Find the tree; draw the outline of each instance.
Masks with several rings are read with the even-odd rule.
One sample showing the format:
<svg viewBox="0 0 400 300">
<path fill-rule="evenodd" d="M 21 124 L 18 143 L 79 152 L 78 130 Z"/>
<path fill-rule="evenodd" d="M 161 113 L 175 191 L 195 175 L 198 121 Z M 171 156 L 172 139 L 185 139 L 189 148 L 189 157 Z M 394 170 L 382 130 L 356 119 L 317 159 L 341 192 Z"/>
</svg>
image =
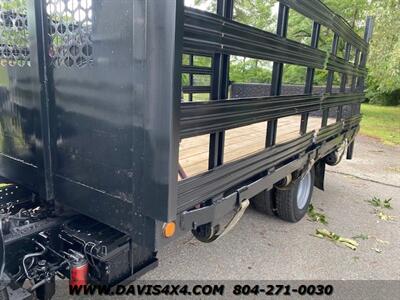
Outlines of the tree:
<svg viewBox="0 0 400 300">
<path fill-rule="evenodd" d="M 375 28 L 370 51 L 368 67 L 369 68 L 368 87 L 368 96 L 371 98 L 372 102 L 384 104 L 400 104 L 400 2 L 397 0 L 388 0 L 384 1 L 372 1 L 371 7 L 375 21 Z"/>
</svg>

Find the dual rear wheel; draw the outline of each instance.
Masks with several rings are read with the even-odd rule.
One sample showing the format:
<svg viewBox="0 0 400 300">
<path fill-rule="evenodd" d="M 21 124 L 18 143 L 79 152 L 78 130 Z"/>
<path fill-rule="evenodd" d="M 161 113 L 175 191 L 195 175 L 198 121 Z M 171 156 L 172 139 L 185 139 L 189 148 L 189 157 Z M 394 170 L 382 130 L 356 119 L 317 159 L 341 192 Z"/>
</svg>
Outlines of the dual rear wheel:
<svg viewBox="0 0 400 300">
<path fill-rule="evenodd" d="M 266 190 L 251 199 L 252 206 L 257 210 L 271 216 L 277 216 L 283 220 L 294 223 L 300 221 L 306 214 L 311 201 L 315 176 L 314 169 L 313 169 L 304 176 L 293 181 L 288 185 L 284 187 L 276 187 L 271 190 Z M 209 243 L 215 241 L 218 237 L 218 235 L 220 228 L 219 224 L 215 226 L 210 223 L 202 225 L 191 231 L 192 233 L 201 242 Z"/>
<path fill-rule="evenodd" d="M 288 185 L 284 187 L 276 187 L 271 190 L 265 191 L 251 199 L 252 204 L 255 209 L 270 216 L 276 216 L 285 221 L 295 223 L 301 220 L 306 215 L 312 196 L 313 191 L 315 174 L 314 169 L 311 169 L 306 175 L 293 181 Z"/>
</svg>

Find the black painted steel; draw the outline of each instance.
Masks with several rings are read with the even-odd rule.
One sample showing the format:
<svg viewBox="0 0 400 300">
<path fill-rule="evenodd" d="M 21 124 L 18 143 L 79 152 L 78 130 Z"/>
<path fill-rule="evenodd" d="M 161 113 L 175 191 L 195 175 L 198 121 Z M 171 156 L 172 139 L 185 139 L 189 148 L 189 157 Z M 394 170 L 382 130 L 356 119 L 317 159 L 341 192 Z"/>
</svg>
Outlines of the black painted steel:
<svg viewBox="0 0 400 300">
<path fill-rule="evenodd" d="M 86 254 L 87 243 L 96 243 L 103 251 L 95 257 L 104 275 L 91 282 L 113 284 L 128 278 L 133 279 L 157 265 L 156 252 L 161 245 L 173 240 L 162 236 L 164 222 L 176 221 L 178 235 L 199 225 L 213 223 L 239 207 L 240 202 L 270 188 L 281 179 L 336 150 L 345 142 L 350 143 L 350 157 L 361 119 L 359 103 L 363 101 L 369 40 L 372 32 L 372 20 L 368 18 L 364 41 L 357 37 L 347 24 L 319 1 L 281 0 L 277 35 L 232 21 L 234 0 L 217 0 L 217 15 L 185 7 L 182 0 L 118 0 L 77 1 L 77 8 L 68 7 L 67 0 L 38 0 L 22 1 L 11 0 L 16 5 L 14 11 L 0 11 L 0 176 L 19 184 L 2 188 L 4 207 L 17 200 L 12 209 L 34 209 L 38 214 L 28 223 L 12 228 L 3 241 L 11 257 L 7 272 L 15 274 L 25 252 L 34 246 L 32 238 L 46 239 L 46 246 L 73 248 Z M 230 54 L 274 61 L 271 97 L 228 99 Z M 269 120 L 267 149 L 224 165 L 224 131 Z M 179 139 L 210 134 L 209 171 L 178 182 Z M 312 42 L 309 46 L 286 39 L 289 7 L 314 20 Z M 281 96 L 283 66 L 288 63 L 307 67 L 305 95 Z M 307 118 L 309 112 L 343 106 L 353 105 L 352 117 L 344 119 L 339 109 L 338 122 L 307 134 Z M 302 113 L 301 137 L 276 145 L 276 119 Z M 327 94 L 316 95 L 311 92 L 315 68 L 329 70 Z M 332 54 L 318 49 L 318 36 L 322 24 L 336 32 Z M 333 94 L 331 88 L 334 73 L 342 74 L 341 93 Z M 346 41 L 346 54 L 343 59 L 336 56 L 339 37 Z M 199 54 L 210 58 L 211 66 L 199 66 L 194 62 Z M 210 76 L 210 84 L 196 85 L 195 75 Z M 197 102 L 196 93 L 209 94 L 210 101 Z M 182 88 L 182 73 L 189 75 L 189 85 Z M 182 66 L 182 53 L 189 54 L 189 64 Z M 78 216 L 72 229 L 70 225 L 71 211 Z M 355 63 L 348 62 L 353 47 L 356 51 Z M 182 93 L 189 94 L 189 102 L 182 102 Z M 350 93 L 344 88 L 352 77 Z M 56 11 L 49 6 L 58 4 Z M 49 235 L 39 234 L 45 230 Z"/>
<path fill-rule="evenodd" d="M 49 45 L 50 44 L 48 30 L 46 8 L 45 2 L 38 0 L 29 3 L 28 11 L 34 11 L 34 16 L 29 16 L 27 20 L 32 22 L 32 27 L 36 29 L 33 33 L 33 37 L 37 44 L 37 48 L 32 50 L 31 54 L 37 56 L 37 64 L 40 87 L 40 91 L 41 111 L 40 109 L 41 122 L 43 158 L 43 164 L 45 183 L 45 200 L 50 202 L 54 200 L 55 195 L 54 180 L 54 163 L 55 147 L 54 138 L 52 130 L 54 122 L 55 111 L 53 74 L 52 72 Z"/>
<path fill-rule="evenodd" d="M 374 26 L 374 21 L 372 17 L 367 17 L 366 24 L 366 26 L 364 34 L 364 42 L 369 43 L 372 37 L 373 28 Z M 368 49 L 365 49 L 361 54 L 360 61 L 360 65 L 359 63 L 360 68 L 365 68 L 367 61 L 368 53 Z M 360 91 L 363 91 L 365 87 L 365 81 L 366 77 L 361 75 L 358 79 L 358 87 Z"/>
<path fill-rule="evenodd" d="M 210 94 L 212 90 L 211 84 L 206 86 L 199 86 L 195 84 L 195 75 L 205 75 L 211 77 L 213 74 L 213 68 L 204 66 L 197 66 L 195 63 L 195 57 L 198 56 L 198 53 L 184 53 L 189 59 L 188 64 L 183 63 L 182 68 L 182 75 L 189 75 L 189 80 L 188 85 L 182 85 L 182 93 L 188 95 L 188 101 L 191 102 L 194 100 L 194 93 L 203 94 Z M 204 96 L 204 100 L 210 99 L 209 95 L 208 97 Z M 210 59 L 211 61 L 211 56 L 207 55 Z M 184 98 L 180 100 L 184 100 Z"/>
<path fill-rule="evenodd" d="M 4 177 L 12 178 L 15 182 L 19 182 L 39 193 L 42 199 L 50 201 L 54 196 L 52 164 L 52 156 L 50 126 L 53 115 L 52 106 L 53 101 L 51 95 L 52 79 L 48 69 L 47 39 L 43 33 L 48 29 L 43 21 L 43 13 L 44 9 L 43 2 L 35 0 L 18 5 L 13 11 L 2 10 L 2 25 L 8 29 L 2 28 L 1 43 L 6 43 L 2 47 L 0 74 L 1 80 L 0 84 L 1 94 L 0 99 L 1 111 L 0 126 L 1 130 L 0 161 L 0 172 Z M 25 46 L 20 46 L 22 40 Z"/>
<path fill-rule="evenodd" d="M 188 70 L 189 76 L 189 84 L 190 86 L 194 86 L 194 81 L 193 70 Z M 191 54 L 189 56 L 189 64 L 192 68 L 194 65 L 194 56 L 195 55 Z M 189 101 L 192 102 L 193 100 L 193 93 L 189 93 Z M 182 67 L 182 72 L 184 71 L 184 67 Z"/>
<path fill-rule="evenodd" d="M 179 104 L 174 100 L 180 97 L 180 82 L 174 74 L 180 73 L 179 20 L 181 0 L 174 4 L 134 1 L 119 1 L 118 5 L 109 1 L 94 1 L 92 8 L 95 24 L 90 30 L 93 42 L 93 65 L 83 68 L 54 68 L 54 81 L 56 86 L 57 124 L 57 152 L 58 164 L 55 172 L 57 200 L 64 204 L 120 230 L 149 239 L 144 233 L 151 229 L 151 218 L 167 221 L 175 217 L 176 181 L 177 165 L 173 162 L 177 161 Z M 148 48 L 155 49 L 147 53 Z"/>
<path fill-rule="evenodd" d="M 303 15 L 324 26 L 329 28 L 344 39 L 344 40 L 363 52 L 367 50 L 368 46 L 368 42 L 367 42 L 360 37 L 354 32 L 349 24 L 340 16 L 331 11 L 328 7 L 318 0 L 309 0 L 305 1 L 295 0 L 277 0 L 289 7 L 297 11 Z"/>
<path fill-rule="evenodd" d="M 313 90 L 313 86 L 315 73 L 315 69 L 311 67 L 307 68 L 306 79 L 305 85 L 304 94 L 312 94 Z M 319 40 L 321 25 L 317 23 L 314 20 L 313 25 L 311 40 L 311 47 L 314 48 L 318 48 Z M 307 131 L 309 114 L 307 113 L 303 113 L 301 118 L 301 122 L 300 133 L 304 135 Z"/>
<path fill-rule="evenodd" d="M 184 138 L 205 134 L 224 129 L 230 129 L 244 126 L 255 123 L 302 113 L 310 112 L 322 109 L 328 109 L 335 106 L 363 102 L 365 95 L 362 93 L 346 93 L 348 94 L 302 95 L 267 97 L 249 98 L 219 101 L 214 103 L 210 102 L 181 103 L 181 137 Z"/>
<path fill-rule="evenodd" d="M 184 86 L 186 87 L 182 87 L 182 92 L 185 93 L 191 94 L 193 95 L 195 93 L 210 93 L 212 90 L 213 89 L 209 86 Z"/>
<path fill-rule="evenodd" d="M 274 62 L 273 66 L 272 75 L 270 95 L 273 96 L 279 96 L 282 91 L 282 86 L 283 72 L 284 64 L 280 62 Z M 280 3 L 279 8 L 277 24 L 277 36 L 283 39 L 287 36 L 288 23 L 289 13 L 289 8 L 281 4 Z M 267 125 L 266 140 L 266 147 L 272 147 L 276 142 L 277 134 L 278 120 L 274 119 L 269 121 Z"/>
<path fill-rule="evenodd" d="M 272 167 L 275 167 L 286 160 L 297 156 L 308 148 L 312 143 L 313 133 L 311 133 L 288 143 L 267 149 L 259 153 L 235 162 L 226 164 L 203 174 L 190 178 L 179 183 L 178 188 L 178 213 L 190 208 L 201 202 L 213 197 L 242 182 Z"/>
<path fill-rule="evenodd" d="M 222 218 L 234 210 L 238 208 L 241 202 L 251 198 L 268 188 L 272 188 L 274 184 L 275 184 L 287 175 L 302 168 L 308 162 L 308 156 L 314 156 L 312 152 L 308 155 L 305 155 L 277 169 L 272 171 L 267 175 L 253 181 L 249 184 L 246 184 L 242 186 L 235 192 L 209 205 L 187 211 L 181 212 L 179 220 L 179 224 L 182 229 L 187 231 L 193 229 L 197 226 L 213 222 L 217 222 Z"/>
<path fill-rule="evenodd" d="M 229 64 L 230 56 L 222 53 L 217 53 L 214 55 L 213 66 L 212 87 L 211 100 L 216 101 L 228 98 L 229 78 Z M 224 159 L 225 131 L 221 131 L 219 132 L 214 132 L 210 135 L 208 168 L 211 169 L 223 164 Z M 232 19 L 233 15 L 233 0 L 217 0 L 217 14 L 228 20 Z"/>
<path fill-rule="evenodd" d="M 270 33 L 233 21 L 228 20 L 214 14 L 189 8 L 185 8 L 185 23 L 184 46 L 185 51 L 198 51 L 206 53 L 223 53 L 233 55 L 237 55 L 283 63 L 289 63 L 309 67 L 322 69 L 326 68 L 336 72 L 346 73 L 351 75 L 356 74 L 361 76 L 366 74 L 365 68 L 358 68 L 342 59 L 325 52 L 300 43 L 282 38 L 274 34 Z"/>
<path fill-rule="evenodd" d="M 195 66 L 191 65 L 183 65 L 182 68 L 182 73 L 188 73 L 192 75 L 192 76 L 195 74 L 208 75 L 212 75 L 212 70 L 211 68 Z M 191 79 L 192 83 L 191 86 L 193 86 L 193 79 Z M 192 58 L 192 55 L 191 56 Z"/>
<path fill-rule="evenodd" d="M 328 74 L 326 92 L 331 94 L 333 85 L 334 79 L 334 74 L 335 72 L 331 70 L 329 70 Z M 331 51 L 332 55 L 336 55 L 338 51 L 339 41 L 339 35 L 335 33 L 334 36 L 332 44 L 332 48 Z M 329 115 L 329 111 L 330 110 L 327 109 L 323 110 L 322 121 L 321 127 L 322 126 L 323 127 L 327 125 Z"/>
<path fill-rule="evenodd" d="M 340 87 L 340 91 L 341 93 L 345 93 L 348 80 L 348 75 L 346 74 L 342 74 L 341 79 Z M 345 61 L 349 61 L 351 52 L 351 45 L 350 43 L 346 43 L 345 49 L 345 53 L 344 57 Z M 343 115 L 343 106 L 338 106 L 337 117 L 337 121 L 339 121 L 342 119 Z"/>
<path fill-rule="evenodd" d="M 362 116 L 357 116 L 340 123 L 333 124 L 324 128 L 314 137 L 315 132 L 310 132 L 295 140 L 269 148 L 259 153 L 219 167 L 215 169 L 188 179 L 179 183 L 178 188 L 178 213 L 183 212 L 210 198 L 219 194 L 227 190 L 227 187 L 233 187 L 269 170 L 272 172 L 277 169 L 288 165 L 288 161 L 293 161 L 313 152 L 313 148 L 318 150 L 318 159 L 323 157 L 340 146 L 346 137 L 352 142 Z M 286 176 L 284 175 L 276 182 Z"/>
<path fill-rule="evenodd" d="M 367 17 L 365 30 L 364 35 L 364 40 L 368 45 L 372 37 L 373 29 L 374 25 L 374 21 L 372 17 Z M 352 90 L 364 91 L 365 85 L 365 76 L 358 77 L 354 76 L 352 80 Z M 368 54 L 368 51 L 361 52 L 357 50 L 355 64 L 357 64 L 362 67 L 362 66 L 366 66 L 366 62 Z M 354 151 L 354 142 L 349 145 L 347 155 L 347 159 L 352 159 Z M 352 105 L 352 115 L 360 114 L 361 107 L 358 103 L 358 105 Z"/>
<path fill-rule="evenodd" d="M 267 176 L 264 183 L 275 183 L 286 176 L 282 173 L 277 173 L 283 176 L 274 177 L 274 169 L 284 168 L 289 166 L 288 160 L 294 163 L 301 158 L 314 152 L 313 148 L 318 150 L 318 156 L 313 159 L 319 159 L 338 148 L 344 141 L 347 138 L 349 142 L 352 142 L 358 130 L 361 119 L 359 115 L 328 126 L 321 130 L 315 136 L 315 132 L 310 132 L 297 139 L 284 144 L 274 146 L 259 153 L 219 167 L 211 171 L 188 179 L 179 183 L 178 188 L 178 213 L 183 212 L 210 198 L 219 194 L 226 190 L 227 187 L 233 187 L 266 171 L 270 170 L 272 174 Z M 254 196 L 259 190 L 248 192 L 250 196 Z M 228 204 L 231 207 L 233 203 Z M 304 162 L 300 165 L 304 166 Z"/>
<path fill-rule="evenodd" d="M 360 120 L 358 115 L 366 71 L 367 46 L 373 24 L 368 21 L 365 41 L 360 41 L 344 22 L 318 1 L 281 1 L 277 35 L 269 33 L 231 20 L 234 1 L 218 0 L 216 14 L 183 7 L 183 1 L 122 0 L 116 1 L 98 0 L 83 9 L 83 17 L 66 18 L 68 12 L 48 10 L 49 1 L 35 0 L 18 9 L 18 16 L 28 22 L 15 29 L 14 34 L 22 34 L 22 43 L 10 54 L 10 41 L 0 41 L 2 63 L 0 67 L 0 175 L 32 189 L 49 208 L 53 201 L 131 235 L 137 244 L 153 249 L 156 244 L 155 237 L 160 223 L 177 219 L 177 214 L 196 204 L 222 195 L 228 189 L 256 176 L 293 162 L 323 146 L 325 152 L 333 149 L 346 136 L 353 137 Z M 344 120 L 321 130 L 315 140 L 313 133 L 306 134 L 305 121 L 302 127 L 303 137 L 275 147 L 276 126 L 270 130 L 266 150 L 233 163 L 223 164 L 224 131 L 258 122 L 275 120 L 282 117 L 340 106 L 354 103 L 356 117 Z M 272 97 L 228 100 L 230 54 L 274 61 Z M 179 139 L 211 133 L 209 172 L 177 182 Z M 352 79 L 352 93 L 312 95 L 312 74 L 316 68 L 341 73 Z M 286 39 L 288 7 L 314 19 L 313 41 L 310 46 Z M 339 36 L 356 49 L 356 64 L 336 56 L 336 51 L 329 53 L 319 50 L 317 44 L 320 25 L 328 26 L 336 32 L 336 49 Z M 282 70 L 285 63 L 308 67 L 305 95 L 279 96 L 282 85 Z M 195 93 L 209 93 L 214 101 L 181 103 L 182 91 L 192 100 Z M 194 57 L 200 54 L 213 58 L 212 67 L 202 67 L 194 65 Z M 194 75 L 212 76 L 211 86 L 195 86 Z M 189 74 L 189 87 L 181 87 L 181 73 Z M 181 67 L 183 51 L 190 55 L 189 65 Z M 5 19 L 13 17 L 5 12 Z M 14 30 L 5 24 L 6 30 Z"/>
<path fill-rule="evenodd" d="M 122 231 L 137 237 L 138 241 L 148 245 L 154 244 L 154 235 L 145 234 L 154 231 L 154 219 L 168 221 L 176 218 L 176 184 L 179 132 L 179 101 L 182 83 L 176 74 L 181 74 L 181 50 L 183 30 L 183 1 L 176 1 L 173 6 L 167 1 L 120 0 L 117 4 L 113 1 L 93 1 L 77 19 L 68 21 L 68 31 L 47 6 L 48 0 L 27 1 L 28 5 L 21 12 L 27 15 L 30 42 L 29 65 L 0 67 L 1 76 L 0 89 L 1 123 L 0 174 L 37 192 L 43 200 L 56 200 L 59 205 L 64 205 Z M 91 60 L 85 62 L 69 43 L 73 37 L 77 42 L 89 39 L 91 43 L 76 44 Z M 65 5 L 65 11 L 55 12 L 62 15 L 68 13 Z M 55 35 L 60 36 L 55 44 Z"/>
</svg>

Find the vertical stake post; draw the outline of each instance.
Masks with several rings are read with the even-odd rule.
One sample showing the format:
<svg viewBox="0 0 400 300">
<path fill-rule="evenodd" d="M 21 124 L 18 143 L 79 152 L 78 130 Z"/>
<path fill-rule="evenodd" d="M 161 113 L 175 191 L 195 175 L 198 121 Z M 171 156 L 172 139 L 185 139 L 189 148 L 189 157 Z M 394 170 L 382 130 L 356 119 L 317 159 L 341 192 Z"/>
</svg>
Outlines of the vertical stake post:
<svg viewBox="0 0 400 300">
<path fill-rule="evenodd" d="M 274 62 L 273 67 L 271 86 L 271 96 L 277 96 L 281 95 L 282 89 L 282 83 L 284 63 Z M 286 38 L 287 34 L 288 23 L 289 13 L 289 9 L 290 8 L 280 3 L 279 8 L 277 28 L 277 35 L 281 37 Z M 268 122 L 267 127 L 266 148 L 270 147 L 276 144 L 277 132 L 278 123 L 278 119 L 275 119 Z"/>
<path fill-rule="evenodd" d="M 312 68 L 308 67 L 307 70 L 305 88 L 304 93 L 307 94 L 312 94 L 313 90 L 313 85 L 315 73 L 315 68 Z M 314 21 L 313 26 L 311 41 L 311 47 L 317 49 L 319 40 L 321 25 L 318 23 Z M 300 134 L 306 134 L 307 130 L 308 124 L 309 113 L 303 113 L 301 119 L 301 123 Z"/>
<path fill-rule="evenodd" d="M 328 74 L 327 84 L 326 89 L 326 93 L 330 94 L 331 92 L 332 94 L 332 90 L 334 78 L 334 71 L 329 71 Z M 337 54 L 339 43 L 339 35 L 336 33 L 335 32 L 332 45 L 332 49 L 331 54 L 334 56 L 338 55 Z M 323 127 L 327 126 L 329 115 L 329 109 L 325 109 L 323 112 L 322 117 L 322 122 L 321 127 Z"/>
<path fill-rule="evenodd" d="M 229 78 L 229 66 L 230 56 L 222 53 L 218 53 L 214 55 L 213 64 L 212 89 L 211 98 L 212 101 L 216 101 L 228 98 Z M 221 132 L 214 133 L 210 135 L 209 163 L 208 168 L 212 169 L 223 164 L 224 157 L 225 131 L 219 131 Z M 233 0 L 218 0 L 217 5 L 217 14 L 229 20 L 233 19 Z"/>
</svg>

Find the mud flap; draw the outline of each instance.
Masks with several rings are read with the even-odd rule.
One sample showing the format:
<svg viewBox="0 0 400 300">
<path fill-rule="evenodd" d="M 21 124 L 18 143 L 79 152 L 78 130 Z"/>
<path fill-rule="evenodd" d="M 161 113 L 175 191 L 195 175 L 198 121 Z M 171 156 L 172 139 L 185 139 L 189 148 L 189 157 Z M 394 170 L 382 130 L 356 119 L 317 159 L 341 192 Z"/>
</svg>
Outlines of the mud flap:
<svg viewBox="0 0 400 300">
<path fill-rule="evenodd" d="M 348 160 L 352 160 L 353 159 L 354 149 L 354 141 L 352 142 L 351 143 L 348 148 L 347 151 L 346 159 Z"/>
<path fill-rule="evenodd" d="M 318 160 L 315 164 L 314 166 L 315 170 L 315 177 L 314 186 L 323 191 L 324 191 L 324 187 L 325 173 L 326 165 L 324 160 Z"/>
</svg>

